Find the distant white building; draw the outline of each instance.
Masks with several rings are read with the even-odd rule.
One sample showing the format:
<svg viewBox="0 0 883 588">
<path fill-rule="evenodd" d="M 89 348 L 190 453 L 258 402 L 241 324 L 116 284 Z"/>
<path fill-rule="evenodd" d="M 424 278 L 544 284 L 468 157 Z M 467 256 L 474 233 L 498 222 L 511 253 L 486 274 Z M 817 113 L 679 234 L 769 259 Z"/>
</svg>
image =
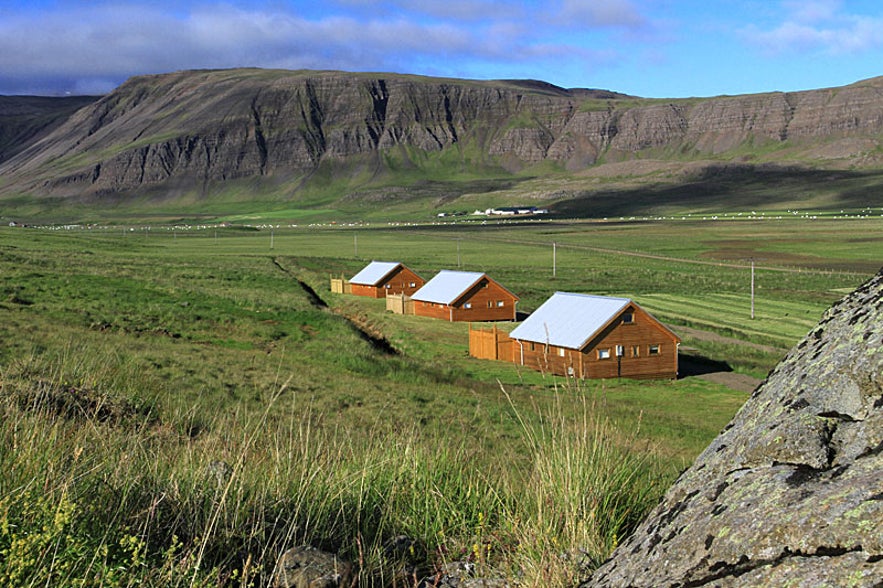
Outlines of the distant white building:
<svg viewBox="0 0 883 588">
<path fill-rule="evenodd" d="M 514 206 L 512 207 L 498 207 L 486 209 L 483 214 L 489 216 L 515 216 L 541 214 L 548 214 L 548 209 L 542 209 L 532 206 Z M 475 214 L 481 214 L 478 210 Z"/>
</svg>

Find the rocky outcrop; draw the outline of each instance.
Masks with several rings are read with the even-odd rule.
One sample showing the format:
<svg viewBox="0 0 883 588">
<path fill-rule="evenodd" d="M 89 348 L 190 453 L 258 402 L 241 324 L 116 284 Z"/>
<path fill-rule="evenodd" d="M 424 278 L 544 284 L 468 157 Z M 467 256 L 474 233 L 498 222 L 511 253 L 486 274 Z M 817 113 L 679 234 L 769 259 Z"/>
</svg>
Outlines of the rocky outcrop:
<svg viewBox="0 0 883 588">
<path fill-rule="evenodd" d="M 681 476 L 654 511 L 582 587 L 881 586 L 883 575 L 883 294 L 883 271 L 830 309 L 815 328 L 777 366 L 723 432 Z"/>
<path fill-rule="evenodd" d="M 254 70 L 182 72 L 133 78 L 99 101 L 80 110 L 62 126 L 0 165 L 9 189 L 58 195 L 115 194 L 147 189 L 203 189 L 231 179 L 248 178 L 295 186 L 325 166 L 339 175 L 389 172 L 399 167 L 419 167 L 426 155 L 456 149 L 458 161 L 472 169 L 517 170 L 546 160 L 569 170 L 581 170 L 600 161 L 616 161 L 639 156 L 716 157 L 739 149 L 826 144 L 839 139 L 853 140 L 834 149 L 815 151 L 815 157 L 854 158 L 874 151 L 883 133 L 883 78 L 835 89 L 684 100 L 643 100 L 601 91 L 567 90 L 535 82 L 445 80 L 412 76 Z"/>
</svg>

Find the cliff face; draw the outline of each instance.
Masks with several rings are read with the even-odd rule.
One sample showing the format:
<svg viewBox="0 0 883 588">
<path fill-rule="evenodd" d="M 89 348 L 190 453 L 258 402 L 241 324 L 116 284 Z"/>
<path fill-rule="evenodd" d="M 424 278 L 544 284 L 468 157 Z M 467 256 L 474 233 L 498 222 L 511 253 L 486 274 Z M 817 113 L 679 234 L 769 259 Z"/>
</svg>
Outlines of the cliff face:
<svg viewBox="0 0 883 588">
<path fill-rule="evenodd" d="M 831 90 L 673 101 L 641 100 L 604 92 L 570 91 L 539 83 L 479 82 L 361 74 L 251 70 L 188 72 L 133 78 L 111 94 L 77 112 L 66 123 L 0 165 L 8 189 L 63 195 L 122 192 L 167 185 L 202 187 L 228 179 L 264 177 L 280 182 L 301 180 L 324 165 L 333 167 L 358 161 L 382 171 L 387 153 L 417 166 L 421 156 L 456 149 L 464 163 L 514 171 L 546 160 L 574 172 L 602 161 L 624 160 L 645 153 L 691 157 L 717 156 L 745 147 L 812 144 L 846 138 L 864 140 L 834 149 L 828 156 L 853 158 L 876 147 L 883 132 L 883 78 Z"/>
<path fill-rule="evenodd" d="M 5 171 L 25 177 L 44 176 L 44 188 L 96 191 L 120 191 L 177 179 L 202 182 L 252 176 L 301 176 L 315 170 L 321 163 L 340 163 L 355 157 L 375 157 L 383 151 L 401 146 L 424 152 L 439 151 L 464 141 L 474 142 L 490 156 L 507 152 L 524 161 L 539 161 L 573 109 L 572 101 L 557 95 L 489 85 L 338 74 L 297 74 L 233 71 L 176 74 L 133 79 L 105 98 L 71 118 L 63 128 L 7 164 Z M 513 117 L 525 112 L 528 128 L 500 132 Z M 90 162 L 69 171 L 71 159 Z M 540 125 L 548 130 L 535 133 Z"/>
</svg>

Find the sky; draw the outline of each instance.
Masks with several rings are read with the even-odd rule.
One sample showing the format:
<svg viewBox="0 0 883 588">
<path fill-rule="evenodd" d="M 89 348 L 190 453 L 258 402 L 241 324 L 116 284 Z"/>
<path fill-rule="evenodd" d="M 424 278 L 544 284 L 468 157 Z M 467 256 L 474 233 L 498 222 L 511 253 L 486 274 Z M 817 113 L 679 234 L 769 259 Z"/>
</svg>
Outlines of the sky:
<svg viewBox="0 0 883 588">
<path fill-rule="evenodd" d="M 878 0 L 507 0 L 320 0 L 313 2 L 294 0 L 150 0 L 0 0 L 0 94 L 66 95 L 108 93 L 131 76 L 193 69 L 247 67 L 387 72 L 474 79 L 537 79 L 567 88 L 595 88 L 654 98 L 702 97 L 781 91 L 795 91 L 840 86 L 883 74 L 883 3 Z"/>
</svg>

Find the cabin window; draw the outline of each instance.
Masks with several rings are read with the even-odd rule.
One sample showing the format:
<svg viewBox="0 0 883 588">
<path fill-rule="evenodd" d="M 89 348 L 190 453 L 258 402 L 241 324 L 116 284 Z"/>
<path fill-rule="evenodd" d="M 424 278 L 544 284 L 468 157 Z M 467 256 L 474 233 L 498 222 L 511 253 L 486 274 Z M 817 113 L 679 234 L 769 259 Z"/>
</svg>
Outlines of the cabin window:
<svg viewBox="0 0 883 588">
<path fill-rule="evenodd" d="M 472 307 L 472 303 L 470 302 L 468 302 L 464 304 L 464 308 L 467 309 L 471 309 Z"/>
<path fill-rule="evenodd" d="M 416 287 L 416 282 L 410 282 L 409 285 L 409 287 L 414 288 Z"/>
<path fill-rule="evenodd" d="M 634 358 L 640 357 L 640 346 L 632 346 L 631 349 L 631 356 Z"/>
<path fill-rule="evenodd" d="M 565 357 L 565 349 L 563 348 L 559 348 L 558 351 L 558 355 L 561 357 Z"/>
<path fill-rule="evenodd" d="M 534 342 L 530 342 L 529 345 L 529 350 L 531 351 L 535 351 L 535 344 Z"/>
<path fill-rule="evenodd" d="M 660 352 L 660 345 L 656 344 L 653 344 L 648 346 L 648 354 L 651 355 L 658 355 Z"/>
<path fill-rule="evenodd" d="M 624 348 L 625 347 L 621 345 L 617 345 L 615 348 L 616 355 L 617 357 L 621 357 L 625 355 Z"/>
<path fill-rule="evenodd" d="M 487 306 L 488 308 L 492 308 L 493 304 L 492 301 L 488 301 L 487 304 Z"/>
<path fill-rule="evenodd" d="M 598 357 L 598 359 L 609 359 L 611 355 L 610 353 L 610 349 L 608 348 L 604 348 L 606 349 L 598 349 L 597 353 Z"/>
<path fill-rule="evenodd" d="M 622 323 L 625 324 L 633 324 L 634 322 L 634 314 L 631 312 L 626 312 L 621 315 L 622 317 Z"/>
<path fill-rule="evenodd" d="M 498 300 L 496 304 L 498 308 L 500 308 L 504 307 L 505 304 L 504 301 L 500 300 L 499 302 Z"/>
<path fill-rule="evenodd" d="M 391 285 L 389 284 L 387 284 L 384 286 L 387 290 L 391 288 Z"/>
</svg>

